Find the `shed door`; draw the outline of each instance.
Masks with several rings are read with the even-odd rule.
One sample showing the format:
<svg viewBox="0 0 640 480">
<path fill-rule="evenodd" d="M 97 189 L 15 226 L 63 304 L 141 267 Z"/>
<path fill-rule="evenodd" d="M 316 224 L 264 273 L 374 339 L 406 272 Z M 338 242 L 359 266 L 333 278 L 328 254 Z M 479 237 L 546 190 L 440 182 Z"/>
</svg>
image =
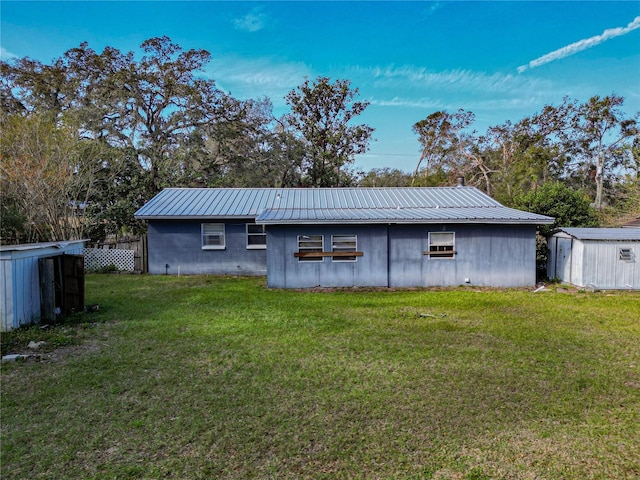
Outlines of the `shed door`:
<svg viewBox="0 0 640 480">
<path fill-rule="evenodd" d="M 572 239 L 568 238 L 557 238 L 556 253 L 556 275 L 559 280 L 566 282 L 571 282 L 571 255 Z"/>
<path fill-rule="evenodd" d="M 70 255 L 63 255 L 39 259 L 39 267 L 41 302 L 41 319 L 45 321 L 53 321 L 57 319 L 58 314 L 69 314 L 83 311 L 84 307 L 84 257 L 80 255 Z"/>
<path fill-rule="evenodd" d="M 62 256 L 62 297 L 61 306 L 63 314 L 69 314 L 83 311 L 84 307 L 84 257 L 81 255 L 65 255 Z"/>
</svg>

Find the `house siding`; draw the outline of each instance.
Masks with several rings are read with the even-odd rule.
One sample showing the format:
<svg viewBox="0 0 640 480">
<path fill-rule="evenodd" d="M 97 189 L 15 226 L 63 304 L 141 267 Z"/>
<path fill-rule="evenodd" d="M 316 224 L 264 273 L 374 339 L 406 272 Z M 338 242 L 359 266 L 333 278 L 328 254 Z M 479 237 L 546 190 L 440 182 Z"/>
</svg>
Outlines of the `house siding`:
<svg viewBox="0 0 640 480">
<path fill-rule="evenodd" d="M 426 286 L 453 286 L 463 284 L 467 278 L 470 284 L 481 286 L 521 287 L 535 284 L 535 226 L 463 225 L 444 225 L 430 225 L 308 226 L 271 226 L 267 228 L 268 235 L 267 268 L 269 272 L 268 286 L 278 288 L 338 287 L 359 286 L 405 287 Z M 298 250 L 297 235 L 325 235 L 324 251 L 331 251 L 330 237 L 336 234 L 358 234 L 358 250 L 364 254 L 354 262 L 334 262 L 327 256 L 322 262 L 300 262 L 294 255 Z M 455 258 L 432 258 L 422 253 L 429 249 L 428 233 L 442 231 L 455 232 Z"/>
<path fill-rule="evenodd" d="M 373 286 L 387 286 L 387 265 L 388 261 L 387 248 L 387 227 L 383 225 L 337 225 L 333 226 L 321 225 L 273 225 L 267 227 L 267 254 L 268 286 L 274 288 L 306 288 L 319 286 L 326 287 Z M 324 252 L 331 252 L 331 235 L 357 235 L 357 250 L 364 253 L 353 262 L 334 262 L 331 257 L 325 257 L 322 262 L 302 262 L 294 255 L 298 250 L 298 235 L 324 235 Z"/>
<path fill-rule="evenodd" d="M 150 221 L 148 225 L 148 261 L 150 274 L 209 274 L 266 275 L 266 251 L 258 249 L 246 249 L 247 241 L 246 227 L 247 221 L 211 220 L 201 221 Z M 201 223 L 225 223 L 225 248 L 221 250 L 202 250 Z"/>
<path fill-rule="evenodd" d="M 535 284 L 535 226 L 468 225 L 444 225 L 392 226 L 390 230 L 390 286 L 399 287 L 422 286 L 454 286 L 464 284 L 467 279 L 469 284 L 481 286 L 520 287 Z M 455 258 L 432 258 L 422 253 L 429 250 L 428 232 L 455 232 Z"/>
</svg>

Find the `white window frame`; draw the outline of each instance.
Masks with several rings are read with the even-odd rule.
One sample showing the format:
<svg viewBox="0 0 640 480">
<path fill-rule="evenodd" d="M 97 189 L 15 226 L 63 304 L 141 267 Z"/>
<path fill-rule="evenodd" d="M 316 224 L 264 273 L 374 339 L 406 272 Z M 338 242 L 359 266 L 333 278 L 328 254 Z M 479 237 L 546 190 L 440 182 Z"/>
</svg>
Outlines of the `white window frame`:
<svg viewBox="0 0 640 480">
<path fill-rule="evenodd" d="M 224 223 L 201 223 L 201 241 L 203 250 L 224 250 L 226 247 L 226 231 Z M 217 236 L 219 240 L 219 244 L 208 244 L 209 237 L 215 237 Z"/>
<path fill-rule="evenodd" d="M 266 249 L 266 227 L 267 226 L 253 223 L 246 223 L 246 242 L 247 240 L 246 249 Z M 250 241 L 251 238 L 261 237 L 264 236 L 264 243 L 256 243 L 252 244 Z M 250 228 L 258 228 L 262 230 L 259 232 L 250 232 Z"/>
<path fill-rule="evenodd" d="M 429 232 L 428 240 L 429 248 L 427 253 L 431 259 L 446 259 L 444 260 L 454 259 L 456 254 L 455 245 L 455 232 Z M 450 236 L 451 241 L 437 240 L 433 237 L 443 236 L 445 235 Z"/>
<path fill-rule="evenodd" d="M 297 237 L 298 253 L 315 252 L 321 253 L 324 252 L 324 235 L 298 235 Z M 298 262 L 324 262 L 324 256 L 315 257 L 298 257 Z M 320 246 L 304 246 L 300 243 L 307 243 L 316 242 L 319 240 L 320 242 Z"/>
<path fill-rule="evenodd" d="M 332 252 L 357 252 L 357 235 L 353 234 L 339 234 L 337 235 L 332 235 L 331 238 Z M 353 257 L 349 256 L 345 257 L 332 257 L 332 262 L 356 262 L 358 257 L 354 255 Z M 353 242 L 353 246 L 336 245 L 338 243 L 344 243 L 348 241 Z"/>
</svg>

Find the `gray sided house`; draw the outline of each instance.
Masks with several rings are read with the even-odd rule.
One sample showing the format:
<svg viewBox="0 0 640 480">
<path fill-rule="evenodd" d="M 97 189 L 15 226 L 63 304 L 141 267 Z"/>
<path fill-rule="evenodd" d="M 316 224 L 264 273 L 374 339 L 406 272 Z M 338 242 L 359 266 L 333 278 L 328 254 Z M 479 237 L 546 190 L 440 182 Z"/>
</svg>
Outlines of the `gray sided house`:
<svg viewBox="0 0 640 480">
<path fill-rule="evenodd" d="M 562 228 L 548 239 L 549 250 L 547 271 L 549 278 L 556 278 L 562 282 L 582 287 L 590 287 L 602 289 L 640 289 L 640 228 Z"/>
<path fill-rule="evenodd" d="M 267 286 L 277 288 L 340 287 L 360 286 L 383 287 L 450 286 L 464 284 L 515 287 L 534 285 L 536 280 L 536 225 L 552 223 L 552 218 L 505 207 L 474 187 L 374 188 L 266 189 L 165 189 L 137 212 L 136 218 L 148 221 L 148 250 L 149 272 L 153 274 L 224 274 L 267 275 Z"/>
</svg>

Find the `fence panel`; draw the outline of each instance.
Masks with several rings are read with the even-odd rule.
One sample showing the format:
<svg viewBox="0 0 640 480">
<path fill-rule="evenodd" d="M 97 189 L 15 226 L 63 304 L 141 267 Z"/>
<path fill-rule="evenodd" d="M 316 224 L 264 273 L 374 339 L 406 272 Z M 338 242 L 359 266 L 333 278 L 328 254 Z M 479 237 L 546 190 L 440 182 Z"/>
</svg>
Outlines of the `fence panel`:
<svg viewBox="0 0 640 480">
<path fill-rule="evenodd" d="M 89 246 L 93 249 L 107 251 L 110 250 L 119 250 L 134 251 L 134 271 L 146 273 L 147 271 L 147 238 L 145 234 L 138 237 L 127 237 L 123 239 L 112 239 L 102 243 L 96 243 Z M 111 264 L 112 263 L 108 263 L 107 266 Z"/>
<path fill-rule="evenodd" d="M 108 267 L 112 265 L 121 271 L 135 271 L 135 254 L 134 250 L 115 249 L 83 248 L 85 270 L 96 270 Z"/>
</svg>

